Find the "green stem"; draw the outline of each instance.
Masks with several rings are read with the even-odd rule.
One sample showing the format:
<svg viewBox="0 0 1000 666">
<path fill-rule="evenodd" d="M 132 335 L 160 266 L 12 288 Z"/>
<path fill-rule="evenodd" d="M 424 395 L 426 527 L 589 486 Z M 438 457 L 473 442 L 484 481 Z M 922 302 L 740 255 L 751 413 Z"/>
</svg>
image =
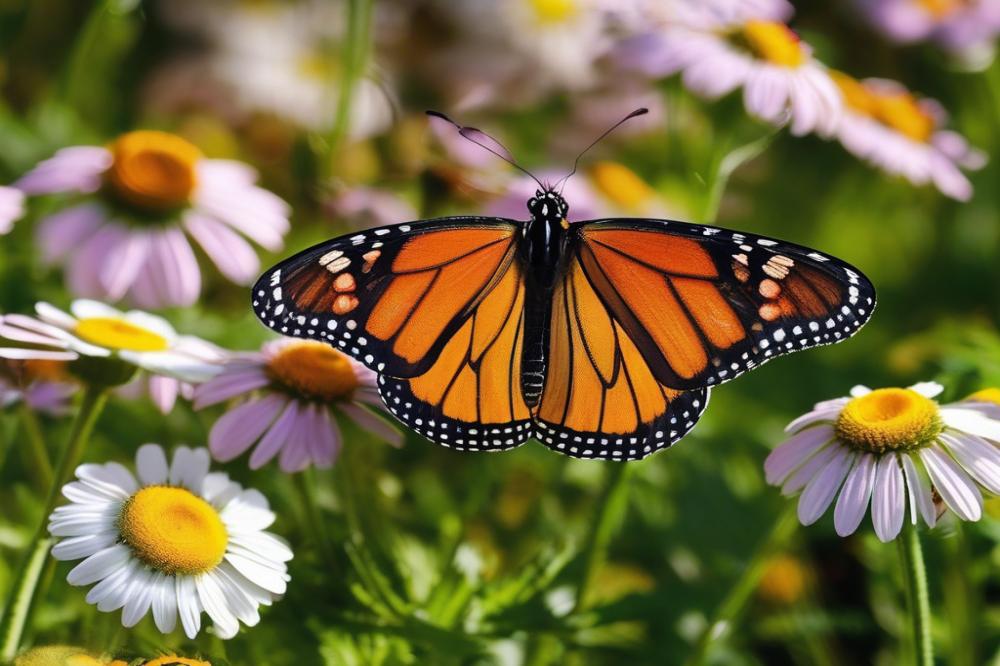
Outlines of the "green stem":
<svg viewBox="0 0 1000 666">
<path fill-rule="evenodd" d="M 293 482 L 300 497 L 309 531 L 312 533 L 318 553 L 327 566 L 334 566 L 335 558 L 333 547 L 317 501 L 315 489 L 316 485 L 315 473 L 312 468 L 293 475 Z"/>
<path fill-rule="evenodd" d="M 350 129 L 351 113 L 355 91 L 358 83 L 364 75 L 367 66 L 371 45 L 372 0 L 349 0 L 347 4 L 347 33 L 341 54 L 341 61 L 343 68 L 343 75 L 340 85 L 333 125 L 326 142 L 327 154 L 321 172 L 324 176 L 328 176 L 332 167 L 332 161 Z"/>
<path fill-rule="evenodd" d="M 626 508 L 628 485 L 631 469 L 630 463 L 608 463 L 608 477 L 599 501 L 599 514 L 592 523 L 584 544 L 585 559 L 583 573 L 578 588 L 573 613 L 586 611 L 592 601 L 592 587 L 597 575 L 607 558 L 607 549 L 612 536 L 620 524 Z"/>
<path fill-rule="evenodd" d="M 707 223 L 712 223 L 716 221 L 724 192 L 731 176 L 739 167 L 760 155 L 772 142 L 777 133 L 776 129 L 775 131 L 731 150 L 728 149 L 728 142 L 723 143 L 728 152 L 719 160 L 717 166 L 713 164 L 713 177 L 707 188 L 706 198 L 702 213 L 702 222 Z"/>
<path fill-rule="evenodd" d="M 34 536 L 24 560 L 14 578 L 3 617 L 0 621 L 0 663 L 6 663 L 13 660 L 19 648 L 33 608 L 37 601 L 43 586 L 39 585 L 52 541 L 48 536 L 47 525 L 49 517 L 59 500 L 61 490 L 80 461 L 95 423 L 107 399 L 107 392 L 104 388 L 87 387 L 85 391 L 67 443 L 64 449 Z"/>
<path fill-rule="evenodd" d="M 931 632 L 929 597 L 924 559 L 917 529 L 911 522 L 905 521 L 902 533 L 898 539 L 900 558 L 903 571 L 908 610 L 911 618 L 912 626 L 913 651 L 916 666 L 933 666 L 934 662 Z"/>
<path fill-rule="evenodd" d="M 41 428 L 35 413 L 26 401 L 22 400 L 19 406 L 19 410 L 28 445 L 26 449 L 29 470 L 35 476 L 36 482 L 41 488 L 46 489 L 51 487 L 53 479 L 53 471 L 48 451 Z"/>
<path fill-rule="evenodd" d="M 968 535 L 961 521 L 956 521 L 954 538 L 946 541 L 949 548 L 948 567 L 943 588 L 947 612 L 950 619 L 949 662 L 950 666 L 974 666 L 978 663 L 977 658 L 979 636 L 978 623 L 981 601 L 977 592 L 977 588 L 972 579 Z"/>
<path fill-rule="evenodd" d="M 771 531 L 757 548 L 738 581 L 731 589 L 700 636 L 690 657 L 687 662 L 687 666 L 699 666 L 706 663 L 714 644 L 728 635 L 750 600 L 768 566 L 770 558 L 785 546 L 795 531 L 797 520 L 794 503 L 789 503 L 775 523 Z"/>
</svg>

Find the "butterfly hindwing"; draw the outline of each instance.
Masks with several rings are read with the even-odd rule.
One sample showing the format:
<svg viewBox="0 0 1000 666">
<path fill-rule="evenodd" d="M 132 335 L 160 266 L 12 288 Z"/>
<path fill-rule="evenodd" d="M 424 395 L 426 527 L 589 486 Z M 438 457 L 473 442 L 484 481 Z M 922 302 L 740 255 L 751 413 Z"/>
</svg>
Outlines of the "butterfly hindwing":
<svg viewBox="0 0 1000 666">
<path fill-rule="evenodd" d="M 521 392 L 520 375 L 524 328 L 523 319 L 525 288 L 521 267 L 511 262 L 486 293 L 480 298 L 463 324 L 446 343 L 433 365 L 422 375 L 405 380 L 380 375 L 378 388 L 387 408 L 401 421 L 425 437 L 439 444 L 460 450 L 504 450 L 523 444 L 531 434 L 531 415 Z"/>
<path fill-rule="evenodd" d="M 396 377 L 415 377 L 425 373 L 470 316 L 475 306 L 514 261 L 516 223 L 499 218 L 455 217 L 371 229 L 318 245 L 288 259 L 261 276 L 253 290 L 253 307 L 258 317 L 271 329 L 288 336 L 312 338 L 327 342 L 374 370 Z"/>
<path fill-rule="evenodd" d="M 548 364 L 545 383 L 536 418 L 535 436 L 552 449 L 575 457 L 620 460 L 640 459 L 677 441 L 692 428 L 707 404 L 708 389 L 680 391 L 667 388 L 655 378 L 629 335 L 600 298 L 578 261 L 573 259 L 556 286 L 552 298 Z"/>
<path fill-rule="evenodd" d="M 617 322 L 635 344 L 657 380 L 665 386 L 686 390 L 723 383 L 777 356 L 815 346 L 834 343 L 852 336 L 869 318 L 875 305 L 874 287 L 858 270 L 835 258 L 801 246 L 739 232 L 663 220 L 606 219 L 572 225 L 572 243 L 585 276 Z"/>
</svg>

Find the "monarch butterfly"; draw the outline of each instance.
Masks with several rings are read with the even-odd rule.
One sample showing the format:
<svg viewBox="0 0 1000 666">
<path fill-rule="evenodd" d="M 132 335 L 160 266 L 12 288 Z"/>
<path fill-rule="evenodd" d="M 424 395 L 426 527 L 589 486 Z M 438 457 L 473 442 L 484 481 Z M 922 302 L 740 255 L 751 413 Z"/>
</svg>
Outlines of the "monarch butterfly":
<svg viewBox="0 0 1000 666">
<path fill-rule="evenodd" d="M 673 444 L 691 430 L 707 405 L 710 389 L 785 353 L 846 340 L 868 320 L 875 305 L 874 287 L 860 271 L 833 257 L 791 243 L 715 227 L 667 220 L 616 218 L 569 223 L 567 203 L 555 187 L 540 185 L 527 204 L 530 219 L 525 222 L 496 217 L 458 216 L 381 227 L 327 241 L 293 256 L 265 273 L 252 289 L 254 313 L 269 327 L 285 335 L 324 340 L 378 373 L 378 389 L 389 412 L 431 441 L 460 450 L 506 450 L 520 445 L 533 436 L 553 450 L 576 457 L 634 461 Z M 475 130 L 458 126 L 465 137 L 475 140 Z"/>
</svg>

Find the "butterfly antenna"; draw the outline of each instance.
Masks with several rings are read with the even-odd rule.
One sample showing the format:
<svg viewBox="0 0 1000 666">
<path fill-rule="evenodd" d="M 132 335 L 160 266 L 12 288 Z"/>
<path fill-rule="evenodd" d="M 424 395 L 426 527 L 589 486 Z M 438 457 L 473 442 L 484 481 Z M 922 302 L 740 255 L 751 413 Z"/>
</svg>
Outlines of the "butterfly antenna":
<svg viewBox="0 0 1000 666">
<path fill-rule="evenodd" d="M 572 171 L 555 183 L 559 188 L 560 195 L 567 180 L 576 173 L 581 159 L 586 153 L 605 138 L 619 127 L 628 121 L 636 117 L 644 115 L 648 113 L 648 108 L 642 107 L 633 111 L 606 130 L 589 145 L 584 150 L 580 152 L 574 161 Z"/>
<path fill-rule="evenodd" d="M 547 189 L 535 175 L 520 165 L 513 159 L 512 154 L 500 141 L 480 130 L 476 128 L 461 125 L 446 115 L 440 112 L 431 110 L 427 110 L 426 115 L 441 119 L 451 124 L 457 128 L 460 135 L 464 138 L 486 150 L 532 178 L 538 185 L 543 190 Z M 480 134 L 486 137 L 498 145 L 506 154 L 500 152 L 492 148 L 488 145 L 476 139 L 474 134 Z"/>
</svg>

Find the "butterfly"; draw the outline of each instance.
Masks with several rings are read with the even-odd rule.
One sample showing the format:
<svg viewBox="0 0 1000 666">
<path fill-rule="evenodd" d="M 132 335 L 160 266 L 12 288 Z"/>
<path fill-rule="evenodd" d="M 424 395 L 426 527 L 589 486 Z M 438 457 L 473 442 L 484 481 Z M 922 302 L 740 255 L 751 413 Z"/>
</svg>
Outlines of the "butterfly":
<svg viewBox="0 0 1000 666">
<path fill-rule="evenodd" d="M 323 340 L 378 373 L 378 389 L 388 411 L 427 439 L 458 450 L 497 451 L 517 447 L 533 437 L 555 451 L 579 458 L 637 460 L 675 443 L 692 429 L 708 403 L 710 389 L 781 355 L 850 338 L 869 318 L 876 303 L 873 285 L 856 267 L 815 250 L 770 238 L 715 227 L 668 220 L 616 218 L 568 222 L 569 205 L 556 188 L 541 185 L 527 203 L 528 221 L 478 216 L 457 216 L 386 226 L 336 238 L 303 251 L 266 272 L 253 287 L 252 306 L 263 324 L 283 335 Z"/>
</svg>

